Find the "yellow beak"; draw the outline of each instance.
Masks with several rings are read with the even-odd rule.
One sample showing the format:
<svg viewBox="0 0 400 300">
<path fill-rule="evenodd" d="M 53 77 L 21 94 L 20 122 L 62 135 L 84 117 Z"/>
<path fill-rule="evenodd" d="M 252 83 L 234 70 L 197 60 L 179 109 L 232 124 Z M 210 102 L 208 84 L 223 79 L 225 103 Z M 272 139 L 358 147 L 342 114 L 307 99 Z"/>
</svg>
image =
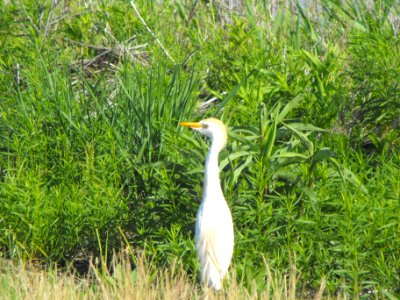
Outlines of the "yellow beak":
<svg viewBox="0 0 400 300">
<path fill-rule="evenodd" d="M 182 126 L 193 128 L 202 128 L 202 124 L 198 122 L 180 122 L 179 125 Z"/>
</svg>

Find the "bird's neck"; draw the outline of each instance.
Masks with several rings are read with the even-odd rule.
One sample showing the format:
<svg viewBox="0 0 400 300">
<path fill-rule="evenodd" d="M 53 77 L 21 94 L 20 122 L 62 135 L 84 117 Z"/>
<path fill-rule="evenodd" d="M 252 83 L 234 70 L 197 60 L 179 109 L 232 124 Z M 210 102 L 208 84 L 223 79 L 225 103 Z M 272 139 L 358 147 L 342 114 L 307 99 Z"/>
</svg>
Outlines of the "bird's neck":
<svg viewBox="0 0 400 300">
<path fill-rule="evenodd" d="M 205 169 L 204 188 L 203 201 L 206 201 L 214 199 L 223 199 L 223 195 L 220 183 L 219 174 L 219 170 L 218 159 L 219 149 L 218 149 L 212 145 L 208 154 L 206 158 Z"/>
</svg>

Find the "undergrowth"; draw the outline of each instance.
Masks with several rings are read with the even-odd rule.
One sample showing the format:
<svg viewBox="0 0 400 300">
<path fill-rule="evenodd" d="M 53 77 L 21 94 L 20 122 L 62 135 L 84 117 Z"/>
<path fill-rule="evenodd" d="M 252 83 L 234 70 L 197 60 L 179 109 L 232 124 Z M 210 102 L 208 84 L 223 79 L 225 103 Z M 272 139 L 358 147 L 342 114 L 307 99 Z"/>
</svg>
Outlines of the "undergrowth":
<svg viewBox="0 0 400 300">
<path fill-rule="evenodd" d="M 300 2 L 234 1 L 237 5 L 229 6 L 226 1 L 110 1 L 106 2 L 54 1 L 33 2 L 16 0 L 1 2 L 0 43 L 0 242 L 1 260 L 37 260 L 44 263 L 88 265 L 92 256 L 107 257 L 127 244 L 143 251 L 150 266 L 162 270 L 174 264 L 185 274 L 183 280 L 190 297 L 198 270 L 193 241 L 194 219 L 201 195 L 204 158 L 208 145 L 203 139 L 178 128 L 178 122 L 216 116 L 229 127 L 229 146 L 220 154 L 221 176 L 225 196 L 231 209 L 235 226 L 235 248 L 232 266 L 236 274 L 231 284 L 239 284 L 239 291 L 268 290 L 270 270 L 279 270 L 280 274 L 289 274 L 294 262 L 296 267 L 296 295 L 301 298 L 316 294 L 322 286 L 326 286 L 326 295 L 347 295 L 351 297 L 385 296 L 391 298 L 399 295 L 400 270 L 400 226 L 398 218 L 400 193 L 399 120 L 399 52 L 400 7 L 397 1 L 310 1 Z M 116 290 L 112 275 L 107 276 L 106 291 Z M 95 296 L 101 283 L 81 293 Z M 3 282 L 18 280 L 5 276 Z"/>
</svg>

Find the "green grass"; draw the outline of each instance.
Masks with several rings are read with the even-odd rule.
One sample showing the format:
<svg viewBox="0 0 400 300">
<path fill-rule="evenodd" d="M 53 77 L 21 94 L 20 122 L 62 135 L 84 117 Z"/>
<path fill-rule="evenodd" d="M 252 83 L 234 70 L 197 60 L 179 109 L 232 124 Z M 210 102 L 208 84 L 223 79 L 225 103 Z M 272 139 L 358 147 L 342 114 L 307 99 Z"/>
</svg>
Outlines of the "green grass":
<svg viewBox="0 0 400 300">
<path fill-rule="evenodd" d="M 306 298 L 324 287 L 324 295 L 367 298 L 370 292 L 380 297 L 400 297 L 400 225 L 398 215 L 400 208 L 400 118 L 399 2 L 393 1 L 374 1 L 367 5 L 362 0 L 341 4 L 336 1 L 310 1 L 303 5 L 293 2 L 242 1 L 238 10 L 228 10 L 223 1 L 169 1 L 159 4 L 148 1 L 125 2 L 117 0 L 84 4 L 77 1 L 16 1 L 0 3 L 0 99 L 0 255 L 4 264 L 34 260 L 48 265 L 88 262 L 90 257 L 98 257 L 109 262 L 113 253 L 127 246 L 144 252 L 153 275 L 176 266 L 190 291 L 196 283 L 198 268 L 193 239 L 194 219 L 201 195 L 204 158 L 208 143 L 191 132 L 178 129 L 178 122 L 216 116 L 229 126 L 229 144 L 220 156 L 224 194 L 232 211 L 235 228 L 235 246 L 231 287 L 236 284 L 241 291 L 259 291 L 259 296 L 268 298 L 270 271 L 282 279 L 296 265 L 296 297 Z M 6 275 L 2 283 L 15 280 Z M 103 286 L 97 282 L 93 289 Z"/>
</svg>

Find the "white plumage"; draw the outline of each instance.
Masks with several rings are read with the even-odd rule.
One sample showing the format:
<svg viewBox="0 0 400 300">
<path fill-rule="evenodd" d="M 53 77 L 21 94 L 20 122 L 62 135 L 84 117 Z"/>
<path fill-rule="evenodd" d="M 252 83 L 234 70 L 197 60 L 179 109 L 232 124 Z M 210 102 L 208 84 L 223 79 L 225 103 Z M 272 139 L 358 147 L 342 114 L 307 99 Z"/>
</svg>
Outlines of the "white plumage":
<svg viewBox="0 0 400 300">
<path fill-rule="evenodd" d="M 179 125 L 189 127 L 207 136 L 211 139 L 211 146 L 206 158 L 205 169 L 203 198 L 197 214 L 195 232 L 196 248 L 201 266 L 201 279 L 202 283 L 219 291 L 222 286 L 222 280 L 226 274 L 232 257 L 234 242 L 233 224 L 231 214 L 222 192 L 219 176 L 218 153 L 225 147 L 227 140 L 227 131 L 225 125 L 220 121 L 214 118 L 210 118 L 197 122 L 183 122 Z"/>
</svg>

